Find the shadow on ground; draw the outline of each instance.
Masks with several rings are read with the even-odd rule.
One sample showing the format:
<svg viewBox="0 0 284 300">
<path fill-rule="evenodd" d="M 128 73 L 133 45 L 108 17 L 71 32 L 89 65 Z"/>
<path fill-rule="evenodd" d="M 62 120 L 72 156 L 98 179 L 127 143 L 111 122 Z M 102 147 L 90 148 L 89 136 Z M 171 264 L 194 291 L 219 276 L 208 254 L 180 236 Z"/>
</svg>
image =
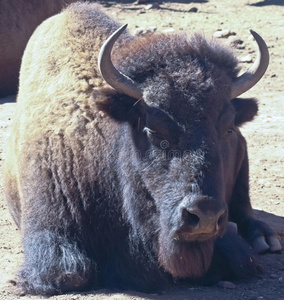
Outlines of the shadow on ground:
<svg viewBox="0 0 284 300">
<path fill-rule="evenodd" d="M 0 98 L 0 106 L 1 104 L 10 103 L 15 103 L 16 101 L 16 95 L 11 95 L 6 97 Z"/>
<path fill-rule="evenodd" d="M 149 0 L 151 1 L 147 1 L 144 3 L 140 3 L 143 4 L 150 4 L 155 2 L 164 3 L 182 3 L 186 4 L 195 3 L 206 3 L 210 1 L 206 0 L 195 0 L 191 1 L 187 0 L 167 0 L 161 1 Z M 118 4 L 116 3 L 127 4 L 132 4 L 137 1 L 134 0 L 100 0 L 96 2 L 103 3 Z"/>
<path fill-rule="evenodd" d="M 274 5 L 284 6 L 284 1 L 282 0 L 262 0 L 264 1 L 260 1 L 256 3 L 250 4 L 248 5 L 252 6 L 261 7 L 265 6 Z"/>
<path fill-rule="evenodd" d="M 280 237 L 282 244 L 284 243 L 284 217 L 273 214 L 260 210 L 254 210 L 254 211 L 256 218 L 270 225 L 270 226 L 279 237 Z"/>
</svg>

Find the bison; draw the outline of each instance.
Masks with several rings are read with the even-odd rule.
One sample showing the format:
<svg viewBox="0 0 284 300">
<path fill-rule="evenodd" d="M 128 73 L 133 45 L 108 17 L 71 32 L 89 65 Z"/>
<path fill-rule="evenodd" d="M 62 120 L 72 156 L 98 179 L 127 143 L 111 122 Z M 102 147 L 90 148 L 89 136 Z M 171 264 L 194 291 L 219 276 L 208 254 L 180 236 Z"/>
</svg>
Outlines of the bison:
<svg viewBox="0 0 284 300">
<path fill-rule="evenodd" d="M 0 0 L 0 38 L 1 42 L 0 47 L 0 98 L 17 92 L 19 72 L 22 56 L 26 45 L 35 28 L 45 19 L 57 13 L 65 6 L 69 3 L 76 2 L 77 0 L 15 0 Z"/>
<path fill-rule="evenodd" d="M 238 61 L 229 50 L 212 41 L 208 42 L 202 35 L 159 34 L 145 37 L 134 37 L 122 26 L 102 12 L 96 4 L 78 3 L 71 5 L 60 14 L 50 18 L 37 28 L 30 40 L 24 54 L 20 74 L 20 85 L 17 100 L 17 109 L 7 152 L 5 172 L 5 194 L 10 211 L 21 233 L 24 252 L 24 261 L 17 278 L 17 285 L 27 293 L 47 295 L 101 287 L 150 291 L 185 282 L 212 283 L 223 278 L 247 278 L 259 273 L 260 267 L 248 244 L 252 245 L 258 252 L 281 251 L 281 245 L 271 229 L 264 223 L 254 218 L 249 196 L 248 163 L 246 142 L 238 127 L 253 119 L 258 112 L 257 100 L 237 97 L 253 86 L 264 74 L 268 65 L 269 56 L 266 44 L 258 34 L 252 31 L 259 48 L 259 58 L 248 71 L 239 77 Z M 229 221 L 237 223 L 239 234 L 232 230 Z"/>
</svg>

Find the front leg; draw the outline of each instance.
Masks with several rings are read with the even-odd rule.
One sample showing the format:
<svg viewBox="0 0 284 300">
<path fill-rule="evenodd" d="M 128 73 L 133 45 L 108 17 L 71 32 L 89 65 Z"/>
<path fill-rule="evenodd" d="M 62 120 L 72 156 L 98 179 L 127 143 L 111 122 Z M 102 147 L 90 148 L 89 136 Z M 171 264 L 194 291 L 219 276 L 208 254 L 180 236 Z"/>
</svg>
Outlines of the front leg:
<svg viewBox="0 0 284 300">
<path fill-rule="evenodd" d="M 252 208 L 249 195 L 249 175 L 248 158 L 246 154 L 236 179 L 234 188 L 232 196 L 230 200 L 229 207 L 229 215 L 230 221 L 237 223 L 240 234 L 244 237 L 259 254 L 269 251 L 272 252 L 278 252 L 282 250 L 282 247 L 278 239 L 272 229 L 265 223 L 261 221 L 255 219 Z"/>
<path fill-rule="evenodd" d="M 18 287 L 27 293 L 34 294 L 50 295 L 64 293 L 71 291 L 80 290 L 84 289 L 89 285 L 93 278 L 95 267 L 91 260 L 87 257 L 83 250 L 78 248 L 78 244 L 74 237 L 70 238 L 64 234 L 55 231 L 47 230 L 26 232 L 23 239 L 24 255 L 24 263 L 18 275 L 17 282 Z"/>
</svg>

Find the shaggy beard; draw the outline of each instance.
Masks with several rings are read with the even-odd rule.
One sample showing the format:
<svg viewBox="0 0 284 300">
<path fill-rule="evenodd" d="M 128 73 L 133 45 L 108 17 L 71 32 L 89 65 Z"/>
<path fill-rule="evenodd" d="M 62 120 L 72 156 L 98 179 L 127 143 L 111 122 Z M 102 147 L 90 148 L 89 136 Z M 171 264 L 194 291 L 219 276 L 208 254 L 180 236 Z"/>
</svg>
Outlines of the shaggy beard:
<svg viewBox="0 0 284 300">
<path fill-rule="evenodd" d="M 210 267 L 213 255 L 214 248 L 214 244 L 215 240 L 213 239 L 206 241 L 185 242 L 175 241 L 169 241 L 169 238 L 161 237 L 160 235 L 159 242 L 159 262 L 161 266 L 175 278 L 197 278 L 203 276 L 207 271 Z"/>
</svg>

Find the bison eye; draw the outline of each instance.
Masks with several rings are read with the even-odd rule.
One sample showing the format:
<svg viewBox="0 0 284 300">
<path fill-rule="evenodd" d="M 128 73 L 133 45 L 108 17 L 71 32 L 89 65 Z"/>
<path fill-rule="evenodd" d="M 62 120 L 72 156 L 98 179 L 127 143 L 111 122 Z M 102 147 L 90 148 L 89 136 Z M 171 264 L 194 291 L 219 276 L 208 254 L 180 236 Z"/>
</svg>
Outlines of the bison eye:
<svg viewBox="0 0 284 300">
<path fill-rule="evenodd" d="M 146 127 L 142 130 L 145 132 L 146 132 L 148 138 L 151 144 L 157 147 L 161 147 L 161 143 L 163 140 L 163 139 L 156 131 L 151 129 L 147 127 Z"/>
<path fill-rule="evenodd" d="M 157 132 L 147 127 L 144 127 L 143 131 L 147 133 L 148 134 L 152 135 L 156 135 L 157 133 Z"/>
</svg>

